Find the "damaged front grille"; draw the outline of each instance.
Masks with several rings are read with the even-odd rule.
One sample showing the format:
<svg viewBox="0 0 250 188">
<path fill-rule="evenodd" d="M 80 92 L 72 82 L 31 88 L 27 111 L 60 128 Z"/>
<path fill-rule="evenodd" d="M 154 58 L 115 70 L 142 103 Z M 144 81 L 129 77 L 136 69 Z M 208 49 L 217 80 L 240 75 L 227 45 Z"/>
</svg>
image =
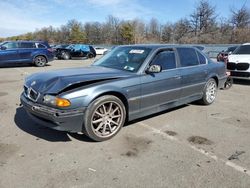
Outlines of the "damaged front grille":
<svg viewBox="0 0 250 188">
<path fill-rule="evenodd" d="M 37 92 L 33 89 L 31 87 L 29 88 L 26 86 L 24 86 L 24 93 L 26 97 L 35 102 L 36 102 L 39 96 L 39 93 Z"/>
</svg>

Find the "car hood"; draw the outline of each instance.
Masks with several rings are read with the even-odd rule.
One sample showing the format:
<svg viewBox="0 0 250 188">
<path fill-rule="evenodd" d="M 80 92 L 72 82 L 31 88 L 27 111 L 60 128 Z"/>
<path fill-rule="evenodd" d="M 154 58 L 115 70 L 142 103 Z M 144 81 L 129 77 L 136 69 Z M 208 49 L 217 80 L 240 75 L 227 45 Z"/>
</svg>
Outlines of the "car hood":
<svg viewBox="0 0 250 188">
<path fill-rule="evenodd" d="M 230 62 L 241 63 L 239 62 L 244 63 L 242 62 L 248 63 L 246 62 L 250 63 L 250 54 L 248 55 L 242 55 L 232 54 L 228 56 L 229 63 Z"/>
<path fill-rule="evenodd" d="M 77 85 L 78 87 L 83 86 L 90 84 L 116 79 L 120 79 L 132 76 L 136 74 L 128 72 L 115 69 L 108 68 L 97 66 L 89 66 L 91 67 L 65 69 L 38 73 L 33 74 L 27 77 L 25 84 L 28 87 L 33 87 L 31 88 L 40 93 L 56 94 L 61 92 L 70 87 L 73 88 L 72 85 Z"/>
</svg>

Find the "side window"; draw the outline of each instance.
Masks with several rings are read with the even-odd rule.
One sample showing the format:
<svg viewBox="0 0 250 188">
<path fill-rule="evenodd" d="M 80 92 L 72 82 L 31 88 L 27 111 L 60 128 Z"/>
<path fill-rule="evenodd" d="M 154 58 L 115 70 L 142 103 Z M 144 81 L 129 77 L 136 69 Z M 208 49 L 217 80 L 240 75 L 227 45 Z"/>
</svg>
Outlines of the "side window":
<svg viewBox="0 0 250 188">
<path fill-rule="evenodd" d="M 13 49 L 18 48 L 18 44 L 15 42 L 8 42 L 2 45 L 3 46 L 7 48 L 5 49 Z"/>
<path fill-rule="evenodd" d="M 179 55 L 181 67 L 185 67 L 198 65 L 199 63 L 197 55 L 195 49 L 191 48 L 177 48 L 178 53 Z"/>
<path fill-rule="evenodd" d="M 198 51 L 196 51 L 198 55 L 200 65 L 201 64 L 206 64 L 207 62 L 207 61 L 204 55 L 203 55 Z"/>
<path fill-rule="evenodd" d="M 21 42 L 19 48 L 35 48 L 35 44 L 30 42 Z"/>
<path fill-rule="evenodd" d="M 174 51 L 163 51 L 159 53 L 158 53 L 154 59 L 153 60 L 151 64 L 152 65 L 160 65 L 162 68 L 162 70 L 167 70 L 176 68 L 176 62 L 175 55 Z"/>
<path fill-rule="evenodd" d="M 46 48 L 46 46 L 40 43 L 35 43 L 36 48 Z"/>
</svg>

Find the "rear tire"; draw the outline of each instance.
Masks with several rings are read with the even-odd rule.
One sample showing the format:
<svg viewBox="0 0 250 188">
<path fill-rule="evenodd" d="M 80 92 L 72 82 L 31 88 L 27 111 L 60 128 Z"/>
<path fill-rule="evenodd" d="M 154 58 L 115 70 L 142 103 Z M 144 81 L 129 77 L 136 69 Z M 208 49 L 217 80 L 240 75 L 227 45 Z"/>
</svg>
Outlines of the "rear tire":
<svg viewBox="0 0 250 188">
<path fill-rule="evenodd" d="M 201 103 L 205 105 L 209 105 L 213 103 L 214 102 L 216 98 L 217 88 L 217 84 L 215 80 L 216 79 L 210 78 L 207 82 L 203 91 L 203 96 L 201 100 L 200 101 Z"/>
<path fill-rule="evenodd" d="M 233 83 L 233 78 L 232 78 L 229 76 L 226 81 L 224 85 L 224 88 L 222 89 L 226 90 L 232 87 Z"/>
<path fill-rule="evenodd" d="M 95 56 L 91 53 L 89 53 L 87 57 L 90 59 L 94 57 Z"/>
<path fill-rule="evenodd" d="M 122 101 L 118 98 L 114 96 L 110 95 L 105 95 L 107 96 L 102 96 L 93 101 L 89 106 L 86 111 L 85 115 L 84 128 L 83 132 L 90 138 L 95 141 L 104 141 L 110 139 L 118 133 L 123 126 L 125 122 L 126 118 L 126 110 L 124 105 Z"/>
<path fill-rule="evenodd" d="M 44 67 L 47 62 L 47 59 L 43 56 L 38 56 L 34 58 L 34 62 L 35 66 L 40 67 Z"/>
</svg>

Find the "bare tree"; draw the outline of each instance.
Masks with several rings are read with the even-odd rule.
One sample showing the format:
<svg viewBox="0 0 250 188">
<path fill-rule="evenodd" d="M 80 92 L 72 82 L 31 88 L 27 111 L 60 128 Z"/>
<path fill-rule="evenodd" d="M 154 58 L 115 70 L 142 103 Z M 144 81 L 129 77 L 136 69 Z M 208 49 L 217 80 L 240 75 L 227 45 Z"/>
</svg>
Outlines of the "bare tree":
<svg viewBox="0 0 250 188">
<path fill-rule="evenodd" d="M 174 28 L 173 24 L 168 23 L 164 25 L 163 24 L 162 30 L 161 41 L 164 43 L 174 43 L 174 42 L 173 39 L 174 41 L 173 35 L 174 37 Z"/>
<path fill-rule="evenodd" d="M 147 34 L 147 39 L 151 42 L 159 42 L 160 38 L 160 27 L 161 29 L 159 22 L 156 18 L 152 18 L 149 23 L 148 25 Z"/>
<path fill-rule="evenodd" d="M 232 23 L 235 28 L 241 28 L 241 29 L 249 26 L 250 22 L 250 11 L 244 4 L 240 9 L 236 10 L 233 10 L 233 8 L 231 8 L 231 14 L 232 12 L 231 21 Z"/>
<path fill-rule="evenodd" d="M 180 20 L 175 24 L 174 29 L 174 35 L 175 41 L 177 41 L 179 43 L 186 43 L 185 39 L 184 41 L 185 36 L 186 36 L 190 33 L 191 29 L 190 22 L 186 19 L 182 19 Z"/>
<path fill-rule="evenodd" d="M 118 44 L 119 36 L 119 30 L 120 20 L 118 18 L 111 15 L 109 15 L 106 22 L 103 26 L 104 27 L 103 30 L 104 38 L 106 39 L 106 43 L 111 44 Z"/>
<path fill-rule="evenodd" d="M 136 19 L 132 21 L 133 33 L 134 38 L 134 42 L 135 44 L 144 43 L 146 39 L 145 32 L 145 28 L 146 28 L 145 24 L 142 20 Z"/>
<path fill-rule="evenodd" d="M 216 10 L 215 6 L 211 5 L 207 0 L 200 0 L 194 11 L 190 16 L 191 17 L 190 22 L 192 26 L 195 36 L 203 33 L 207 33 L 211 31 L 211 29 L 216 23 Z"/>
</svg>

